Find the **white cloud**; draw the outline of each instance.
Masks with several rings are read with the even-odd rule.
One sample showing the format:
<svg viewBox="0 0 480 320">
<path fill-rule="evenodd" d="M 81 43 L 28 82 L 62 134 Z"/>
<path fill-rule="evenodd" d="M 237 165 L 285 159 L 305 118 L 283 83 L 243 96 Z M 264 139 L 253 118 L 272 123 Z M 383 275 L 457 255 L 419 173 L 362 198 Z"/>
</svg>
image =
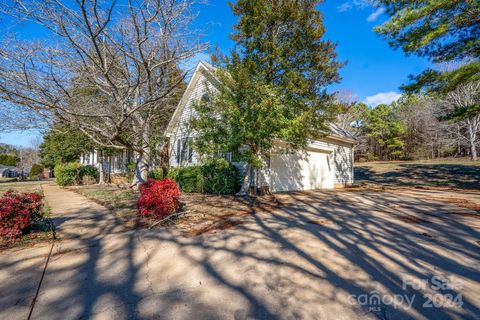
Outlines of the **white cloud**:
<svg viewBox="0 0 480 320">
<path fill-rule="evenodd" d="M 383 7 L 380 7 L 378 8 L 368 16 L 367 21 L 368 22 L 373 22 L 387 10 Z"/>
<path fill-rule="evenodd" d="M 338 11 L 341 12 L 345 12 L 350 10 L 351 8 L 352 10 L 353 4 L 350 2 L 346 2 L 337 7 Z"/>
<path fill-rule="evenodd" d="M 378 94 L 371 96 L 366 97 L 365 102 L 367 105 L 375 107 L 376 106 L 380 104 L 390 104 L 395 101 L 399 99 L 401 96 L 399 93 L 391 91 L 391 92 L 378 93 Z"/>
<path fill-rule="evenodd" d="M 337 8 L 339 12 L 343 12 L 348 11 L 355 8 L 360 9 L 364 8 L 368 6 L 377 4 L 377 0 L 353 0 L 345 2 L 344 3 L 337 7 Z"/>
</svg>

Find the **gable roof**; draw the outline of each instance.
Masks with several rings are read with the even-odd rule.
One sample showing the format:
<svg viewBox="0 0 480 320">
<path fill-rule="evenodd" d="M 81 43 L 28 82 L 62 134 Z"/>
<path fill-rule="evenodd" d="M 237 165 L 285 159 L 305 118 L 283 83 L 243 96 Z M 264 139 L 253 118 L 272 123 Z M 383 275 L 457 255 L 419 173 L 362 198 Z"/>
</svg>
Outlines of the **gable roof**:
<svg viewBox="0 0 480 320">
<path fill-rule="evenodd" d="M 198 83 L 201 78 L 200 76 L 202 73 L 208 77 L 213 82 L 219 83 L 214 71 L 215 71 L 215 67 L 208 63 L 204 61 L 200 61 L 197 65 L 190 81 L 167 127 L 166 132 L 166 136 L 170 137 L 175 127 L 175 124 L 179 122 L 182 114 L 189 100 L 190 96 L 194 90 Z M 335 123 L 330 123 L 329 126 L 331 133 L 326 137 L 333 139 L 355 144 L 357 143 L 356 138 L 352 134 L 345 130 L 341 128 Z"/>
<path fill-rule="evenodd" d="M 190 96 L 195 89 L 197 85 L 201 78 L 202 73 L 208 76 L 211 80 L 216 80 L 214 73 L 214 67 L 208 63 L 201 60 L 197 65 L 194 71 L 187 87 L 177 107 L 174 112 L 170 121 L 167 127 L 165 134 L 169 138 L 175 128 L 175 124 L 179 122 L 182 114 L 188 103 Z"/>
<path fill-rule="evenodd" d="M 348 131 L 342 128 L 336 124 L 332 122 L 329 125 L 330 133 L 329 137 L 333 138 L 337 138 L 342 140 L 356 144 L 357 142 L 355 136 Z"/>
</svg>

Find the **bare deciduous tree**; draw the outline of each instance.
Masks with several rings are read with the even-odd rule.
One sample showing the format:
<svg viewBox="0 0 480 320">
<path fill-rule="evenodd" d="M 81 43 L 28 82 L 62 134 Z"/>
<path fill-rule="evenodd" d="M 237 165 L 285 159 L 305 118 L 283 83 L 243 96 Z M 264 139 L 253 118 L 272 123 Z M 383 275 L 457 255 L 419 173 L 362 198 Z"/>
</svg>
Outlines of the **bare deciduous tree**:
<svg viewBox="0 0 480 320">
<path fill-rule="evenodd" d="M 134 185 L 146 181 L 151 161 L 152 137 L 163 132 L 163 127 L 168 121 L 184 82 L 185 73 L 180 72 L 179 64 L 206 48 L 189 28 L 194 16 L 192 9 L 195 0 L 127 0 L 121 3 L 117 1 L 85 0 L 68 1 L 64 0 L 0 0 L 1 10 L 17 21 L 26 20 L 40 25 L 49 36 L 41 41 L 22 41 L 14 38 L 4 39 L 0 47 L 0 106 L 7 114 L 13 108 L 31 118 L 29 122 L 11 119 L 10 125 L 26 128 L 60 122 L 74 127 L 88 135 L 99 146 L 117 149 L 131 149 L 135 151 L 137 164 Z"/>
<path fill-rule="evenodd" d="M 459 85 L 456 89 L 448 94 L 444 102 L 447 115 L 446 117 L 451 121 L 457 122 L 460 126 L 464 126 L 465 130 L 459 130 L 459 135 L 464 138 L 468 142 L 471 152 L 471 156 L 472 160 L 478 160 L 477 147 L 479 143 L 478 139 L 480 128 L 480 80 Z M 461 134 L 461 132 L 465 132 L 465 134 Z"/>
</svg>

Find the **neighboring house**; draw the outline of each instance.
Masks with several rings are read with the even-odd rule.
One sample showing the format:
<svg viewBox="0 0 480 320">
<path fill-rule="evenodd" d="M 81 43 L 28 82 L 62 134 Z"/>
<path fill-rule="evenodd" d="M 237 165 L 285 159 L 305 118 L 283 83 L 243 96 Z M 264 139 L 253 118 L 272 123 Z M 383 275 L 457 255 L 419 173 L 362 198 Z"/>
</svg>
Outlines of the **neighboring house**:
<svg viewBox="0 0 480 320">
<path fill-rule="evenodd" d="M 353 154 L 356 141 L 352 135 L 331 123 L 331 133 L 323 139 L 311 142 L 305 150 L 292 153 L 287 152 L 280 141 L 276 144 L 267 160 L 266 167 L 261 173 L 261 186 L 269 186 L 270 190 L 274 192 L 325 189 L 343 186 L 353 183 Z M 213 67 L 207 63 L 200 61 L 183 96 L 166 130 L 166 135 L 169 139 L 170 161 L 170 166 L 174 167 L 195 165 L 200 162 L 199 156 L 193 149 L 190 142 L 195 138 L 195 134 L 189 126 L 191 119 L 195 117 L 194 103 L 199 101 L 215 88 L 218 84 L 213 71 Z M 235 163 L 240 169 L 245 168 L 245 164 Z M 231 155 L 226 153 L 225 158 L 231 160 Z"/>
<path fill-rule="evenodd" d="M 17 168 L 13 167 L 9 167 L 1 165 L 0 166 L 0 177 L 5 178 L 15 178 L 20 176 L 22 171 Z"/>
<path fill-rule="evenodd" d="M 121 174 L 127 172 L 127 165 L 134 161 L 134 156 L 132 151 L 128 151 L 124 150 L 116 153 L 117 154 L 106 156 L 104 163 L 104 169 L 106 173 Z M 99 160 L 98 151 L 93 151 L 89 153 L 83 154 L 80 158 L 80 163 L 83 165 L 91 165 L 100 168 Z"/>
</svg>

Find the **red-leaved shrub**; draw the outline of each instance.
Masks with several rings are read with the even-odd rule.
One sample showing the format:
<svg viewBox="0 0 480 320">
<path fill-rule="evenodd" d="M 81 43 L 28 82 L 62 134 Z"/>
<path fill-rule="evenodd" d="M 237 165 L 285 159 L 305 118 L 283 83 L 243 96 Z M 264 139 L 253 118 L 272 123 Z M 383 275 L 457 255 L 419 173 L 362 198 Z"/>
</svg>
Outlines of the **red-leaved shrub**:
<svg viewBox="0 0 480 320">
<path fill-rule="evenodd" d="M 32 222 L 40 220 L 43 216 L 43 196 L 36 193 L 22 193 L 9 190 L 0 199 L 0 237 L 9 238 L 15 238 L 21 236 L 30 226 Z"/>
<path fill-rule="evenodd" d="M 151 179 L 140 186 L 140 196 L 137 205 L 140 216 L 156 219 L 163 219 L 176 212 L 179 208 L 180 191 L 176 183 L 170 179 L 161 180 L 161 181 Z"/>
</svg>

